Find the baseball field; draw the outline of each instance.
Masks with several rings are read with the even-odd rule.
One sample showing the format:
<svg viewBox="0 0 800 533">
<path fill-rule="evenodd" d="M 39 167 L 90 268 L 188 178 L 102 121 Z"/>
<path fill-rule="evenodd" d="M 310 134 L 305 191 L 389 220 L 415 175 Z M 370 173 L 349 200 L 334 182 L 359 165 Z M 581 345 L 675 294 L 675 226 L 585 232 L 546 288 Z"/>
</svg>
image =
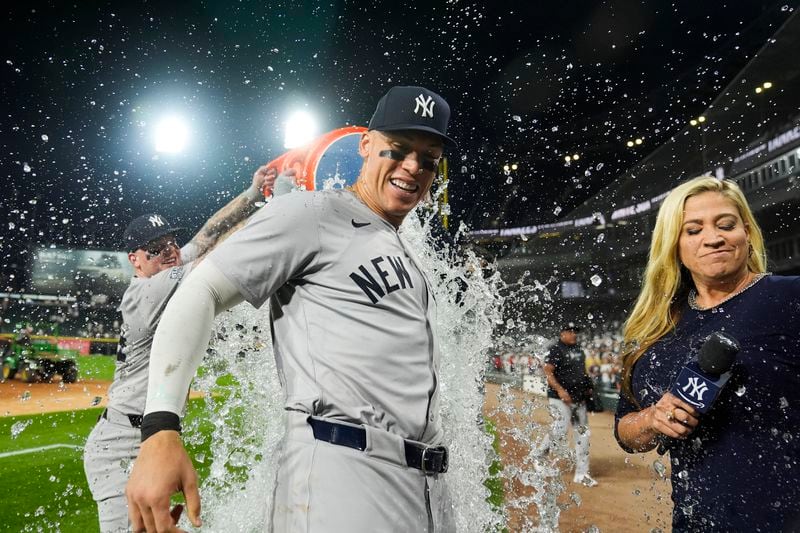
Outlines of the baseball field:
<svg viewBox="0 0 800 533">
<path fill-rule="evenodd" d="M 80 380 L 73 384 L 27 384 L 13 379 L 0 384 L 0 474 L 3 508 L 0 521 L 0 531 L 43 531 L 86 532 L 97 531 L 96 511 L 83 474 L 82 447 L 104 405 L 106 390 L 113 373 L 113 359 L 109 357 L 80 357 Z M 592 473 L 601 485 L 591 488 L 573 484 L 567 461 L 560 461 L 564 489 L 558 497 L 558 531 L 587 531 L 632 532 L 658 530 L 667 531 L 671 509 L 668 480 L 652 466 L 658 457 L 652 454 L 629 456 L 620 450 L 613 441 L 611 413 L 597 413 L 590 418 Z M 520 440 L 515 429 L 526 426 L 522 415 L 498 409 L 498 386 L 487 383 L 485 415 L 496 428 L 503 468 L 519 466 L 528 451 L 525 440 Z M 530 531 L 539 521 L 536 504 L 508 508 L 508 531 Z M 512 481 L 504 481 L 505 493 L 510 500 L 524 495 L 525 489 Z M 542 400 L 515 389 L 511 401 L 518 403 Z M 187 418 L 203 416 L 201 402 L 191 401 Z M 543 402 L 534 409 L 533 416 L 546 424 L 548 415 Z M 192 439 L 200 444 L 189 445 L 191 456 L 203 453 L 206 443 L 201 439 Z M 211 461 L 196 464 L 201 477 L 210 470 Z M 495 482 L 494 498 L 501 497 L 499 484 Z"/>
</svg>

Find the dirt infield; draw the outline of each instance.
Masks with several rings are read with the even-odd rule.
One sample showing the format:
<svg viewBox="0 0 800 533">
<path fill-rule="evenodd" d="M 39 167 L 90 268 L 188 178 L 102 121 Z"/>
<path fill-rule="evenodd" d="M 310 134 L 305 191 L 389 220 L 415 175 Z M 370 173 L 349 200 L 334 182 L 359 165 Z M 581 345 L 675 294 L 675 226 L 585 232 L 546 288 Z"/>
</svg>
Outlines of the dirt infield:
<svg viewBox="0 0 800 533">
<path fill-rule="evenodd" d="M 672 504 L 670 499 L 671 489 L 667 470 L 665 479 L 658 475 L 652 464 L 660 457 L 655 453 L 630 455 L 619 449 L 613 435 L 613 413 L 604 412 L 589 414 L 590 436 L 590 468 L 593 476 L 600 484 L 590 488 L 572 482 L 573 472 L 566 463 L 561 466 L 565 491 L 558 500 L 561 508 L 559 532 L 585 532 L 593 526 L 604 532 L 623 533 L 648 532 L 652 530 L 670 531 Z M 527 423 L 520 414 L 508 415 L 498 411 L 498 385 L 486 384 L 485 416 L 496 422 L 500 444 L 503 465 L 522 465 L 522 460 L 529 452 L 529 447 L 511 438 L 511 429 L 525 427 Z M 511 394 L 518 414 L 525 400 L 534 404 L 533 418 L 540 423 L 549 423 L 545 399 L 513 388 Z M 536 508 L 532 505 L 526 509 L 510 509 L 509 531 L 524 531 L 525 517 L 538 517 Z M 519 486 L 505 488 L 513 495 L 525 494 Z M 661 463 L 668 466 L 667 458 L 661 458 Z M 580 506 L 573 503 L 575 498 L 580 500 Z M 573 499 L 572 494 L 579 495 Z"/>
<path fill-rule="evenodd" d="M 600 531 L 619 533 L 647 532 L 654 530 L 670 531 L 671 514 L 670 487 L 668 479 L 659 478 L 652 465 L 658 457 L 655 453 L 632 455 L 626 454 L 617 446 L 612 433 L 613 417 L 611 413 L 590 414 L 591 442 L 591 471 L 600 485 L 593 489 L 572 483 L 572 472 L 563 471 L 563 479 L 566 489 L 558 501 L 562 508 L 558 529 L 563 532 L 585 532 L 594 526 Z M 76 410 L 105 405 L 108 381 L 85 380 L 74 383 L 28 384 L 15 380 L 0 382 L 0 415 L 5 416 Z M 508 437 L 512 429 L 525 427 L 526 423 L 519 414 L 509 415 L 498 412 L 498 385 L 486 384 L 485 415 L 496 422 L 501 443 L 501 454 L 504 465 L 521 464 L 522 459 L 528 452 L 527 446 Z M 517 390 L 511 390 L 513 401 L 518 408 L 526 401 L 533 402 L 536 407 L 533 415 L 537 422 L 547 423 L 546 400 Z M 511 509 L 509 517 L 509 530 L 513 532 L 524 530 L 525 516 L 537 517 L 536 507 L 531 506 L 526 509 Z M 522 489 L 518 486 L 506 487 L 510 494 L 519 494 Z M 575 504 L 574 500 L 581 500 L 580 506 Z"/>
<path fill-rule="evenodd" d="M 106 392 L 111 381 L 80 380 L 75 383 L 68 384 L 60 381 L 57 377 L 53 383 L 27 383 L 17 380 L 8 380 L 0 383 L 0 415 L 5 416 L 36 414 L 58 411 L 67 411 L 90 408 L 96 406 L 106 406 Z"/>
</svg>

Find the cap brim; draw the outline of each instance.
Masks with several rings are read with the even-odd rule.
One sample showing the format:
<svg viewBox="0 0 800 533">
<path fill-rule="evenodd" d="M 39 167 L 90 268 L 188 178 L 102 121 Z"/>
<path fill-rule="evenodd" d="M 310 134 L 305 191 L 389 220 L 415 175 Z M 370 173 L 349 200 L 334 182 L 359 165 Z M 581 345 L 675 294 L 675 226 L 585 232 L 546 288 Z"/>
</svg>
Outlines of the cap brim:
<svg viewBox="0 0 800 533">
<path fill-rule="evenodd" d="M 434 128 L 415 124 L 399 124 L 397 125 L 383 126 L 379 128 L 375 128 L 376 131 L 391 131 L 408 130 L 421 131 L 433 134 L 442 139 L 444 146 L 448 148 L 457 149 L 458 145 L 454 140 L 447 136 L 442 134 Z"/>
<path fill-rule="evenodd" d="M 132 244 L 128 246 L 129 251 L 134 251 L 141 248 L 142 249 L 150 242 L 157 239 L 169 234 L 177 234 L 187 229 L 184 227 L 170 227 L 165 229 L 156 236 L 144 242 L 136 244 Z"/>
</svg>

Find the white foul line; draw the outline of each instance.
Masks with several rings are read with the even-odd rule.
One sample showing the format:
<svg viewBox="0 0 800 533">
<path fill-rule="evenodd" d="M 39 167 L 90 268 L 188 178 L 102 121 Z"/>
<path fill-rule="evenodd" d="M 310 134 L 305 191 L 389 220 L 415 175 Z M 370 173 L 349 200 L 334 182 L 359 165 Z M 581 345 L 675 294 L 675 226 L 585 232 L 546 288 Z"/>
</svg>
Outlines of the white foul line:
<svg viewBox="0 0 800 533">
<path fill-rule="evenodd" d="M 80 446 L 67 444 L 54 444 L 50 445 L 38 447 L 19 450 L 8 452 L 0 453 L 0 459 L 3 458 L 13 456 L 20 455 L 58 448 L 64 448 L 81 449 L 84 447 Z"/>
</svg>

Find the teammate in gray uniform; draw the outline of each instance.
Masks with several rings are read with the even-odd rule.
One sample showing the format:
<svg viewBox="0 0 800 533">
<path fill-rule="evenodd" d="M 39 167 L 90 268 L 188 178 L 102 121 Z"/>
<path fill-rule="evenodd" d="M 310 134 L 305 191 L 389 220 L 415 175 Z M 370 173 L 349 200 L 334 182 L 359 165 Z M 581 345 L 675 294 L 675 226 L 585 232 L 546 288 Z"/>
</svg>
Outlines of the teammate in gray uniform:
<svg viewBox="0 0 800 533">
<path fill-rule="evenodd" d="M 445 146 L 456 145 L 446 134 L 450 106 L 438 95 L 422 87 L 394 87 L 381 99 L 358 148 L 364 162 L 354 189 L 283 195 L 251 219 L 245 227 L 214 251 L 177 292 L 165 311 L 154 342 L 141 452 L 127 488 L 132 523 L 137 530 L 172 531 L 175 523 L 168 502 L 174 491 L 184 492 L 190 522 L 199 526 L 200 505 L 196 474 L 182 444 L 178 414 L 184 407 L 186 391 L 200 362 L 215 314 L 245 300 L 257 308 L 269 299 L 275 355 L 284 392 L 288 427 L 278 468 L 274 501 L 266 526 L 277 532 L 392 532 L 453 531 L 451 507 L 444 482 L 447 460 L 440 420 L 437 370 L 439 365 L 434 296 L 429 283 L 398 229 L 406 216 L 429 191 Z M 183 328 L 180 341 L 174 333 L 179 323 Z"/>
<path fill-rule="evenodd" d="M 209 219 L 203 227 L 185 247 L 178 249 L 174 235 L 183 228 L 172 227 L 162 215 L 146 214 L 133 220 L 126 229 L 123 239 L 135 276 L 124 294 L 119 308 L 123 318 L 114 380 L 108 391 L 108 404 L 90 435 L 85 446 L 84 467 L 92 494 L 97 503 L 101 532 L 129 531 L 128 512 L 124 491 L 130 465 L 138 455 L 141 439 L 141 424 L 147 392 L 148 366 L 153 336 L 167 302 L 201 257 L 215 245 L 221 236 L 256 210 L 255 202 L 264 198 L 261 191 L 265 184 L 271 188 L 276 180 L 275 172 L 263 166 L 256 171 L 250 187 Z"/>
</svg>

